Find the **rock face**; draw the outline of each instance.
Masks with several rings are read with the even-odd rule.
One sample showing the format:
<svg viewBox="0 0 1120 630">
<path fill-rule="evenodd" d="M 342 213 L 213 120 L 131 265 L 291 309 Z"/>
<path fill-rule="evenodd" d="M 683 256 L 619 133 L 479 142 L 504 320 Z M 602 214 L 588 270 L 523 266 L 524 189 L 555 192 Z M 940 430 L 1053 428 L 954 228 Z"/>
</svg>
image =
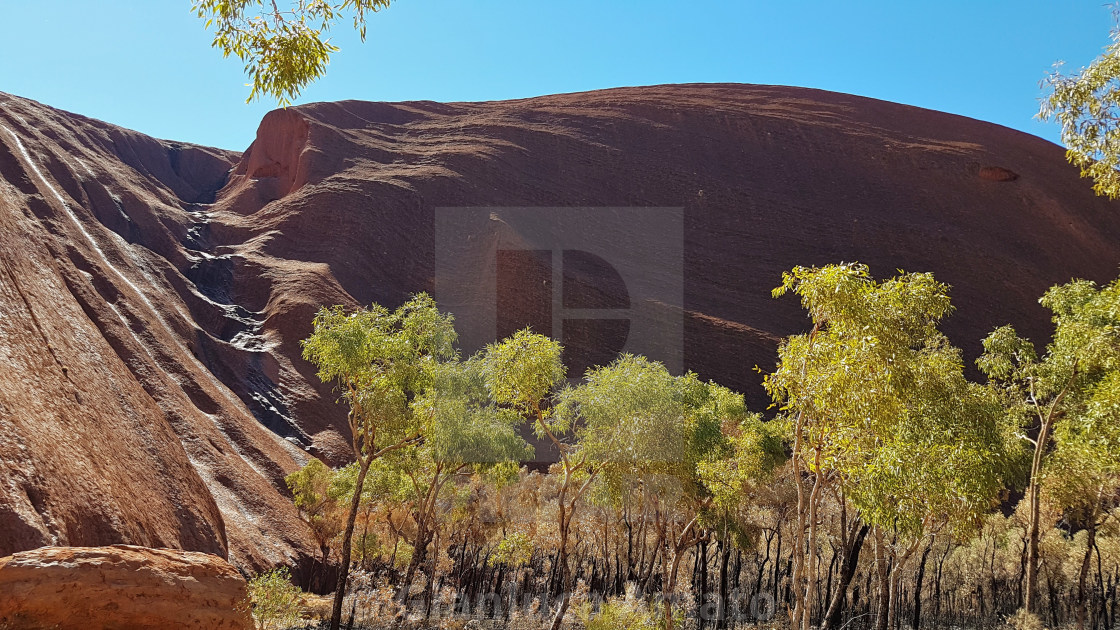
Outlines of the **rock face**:
<svg viewBox="0 0 1120 630">
<path fill-rule="evenodd" d="M 1040 344 L 1048 340 L 1048 313 L 1036 301 L 1048 287 L 1078 276 L 1106 282 L 1116 276 L 1120 262 L 1120 206 L 1095 196 L 1058 146 L 1030 135 L 972 119 L 852 96 L 797 88 L 736 85 L 680 85 L 619 89 L 491 103 L 319 103 L 269 113 L 212 208 L 211 235 L 228 246 L 236 261 L 229 291 L 247 308 L 264 314 L 264 329 L 284 357 L 298 357 L 298 341 L 310 333 L 310 318 L 319 304 L 400 304 L 410 292 L 435 289 L 435 209 L 454 207 L 603 207 L 683 207 L 684 367 L 744 392 L 757 410 L 768 404 L 754 366 L 772 369 L 778 338 L 805 329 L 806 317 L 793 297 L 773 301 L 769 292 L 792 266 L 859 260 L 881 277 L 903 270 L 931 272 L 952 286 L 957 313 L 945 323 L 949 336 L 973 359 L 990 329 L 1009 322 Z M 282 359 L 279 382 L 286 409 L 316 453 L 342 458 L 343 410 L 299 360 Z M 590 346 L 611 341 L 607 333 L 587 339 Z"/>
<path fill-rule="evenodd" d="M 493 103 L 321 103 L 270 112 L 244 155 L 159 140 L 0 94 L 0 364 L 0 554 L 47 544 L 92 545 L 125 542 L 214 552 L 250 570 L 281 561 L 308 561 L 316 552 L 283 491 L 282 476 L 314 454 L 336 464 L 348 457 L 345 410 L 299 354 L 316 308 L 326 304 L 399 304 L 414 292 L 435 289 L 435 209 L 449 207 L 666 207 L 683 209 L 683 366 L 745 392 L 756 409 L 766 404 L 754 366 L 770 369 L 779 337 L 806 328 L 797 300 L 769 298 L 784 269 L 858 259 L 882 277 L 896 270 L 929 271 L 952 286 L 957 313 L 945 324 L 950 337 L 972 358 L 989 329 L 1008 322 L 1039 343 L 1047 337 L 1048 315 L 1036 302 L 1047 287 L 1077 276 L 1107 282 L 1120 264 L 1120 206 L 1094 196 L 1060 148 L 1039 138 L 980 121 L 868 99 L 805 89 L 735 85 L 681 85 L 622 89 Z M 604 341 L 588 333 L 589 347 Z"/>
<path fill-rule="evenodd" d="M 0 559 L 0 627 L 69 630 L 151 629 L 250 630 L 255 626 L 245 604 L 247 593 L 246 582 L 234 568 L 222 559 L 210 554 L 120 545 L 105 547 L 47 547 L 19 553 Z"/>
<path fill-rule="evenodd" d="M 0 555 L 47 545 L 93 546 L 122 543 L 210 552 L 248 569 L 311 558 L 314 546 L 285 493 L 282 476 L 302 463 L 307 455 L 263 426 L 221 379 L 251 378 L 263 355 L 239 307 L 209 297 L 197 287 L 206 283 L 195 272 L 211 255 L 205 251 L 206 223 L 202 211 L 238 156 L 229 152 L 165 142 L 14 97 L 0 96 L 0 366 Z"/>
</svg>

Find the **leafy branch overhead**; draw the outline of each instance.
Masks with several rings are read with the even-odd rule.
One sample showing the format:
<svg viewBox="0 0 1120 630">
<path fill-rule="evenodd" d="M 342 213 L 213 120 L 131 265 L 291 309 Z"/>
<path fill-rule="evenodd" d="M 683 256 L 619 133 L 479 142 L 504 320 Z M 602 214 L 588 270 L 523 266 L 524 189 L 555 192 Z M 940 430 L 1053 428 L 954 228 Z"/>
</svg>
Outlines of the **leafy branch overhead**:
<svg viewBox="0 0 1120 630">
<path fill-rule="evenodd" d="M 1061 141 L 1067 148 L 1067 159 L 1081 169 L 1081 175 L 1094 179 L 1094 189 L 1098 195 L 1114 199 L 1120 197 L 1120 111 L 1120 25 L 1111 33 L 1111 41 L 1103 53 L 1089 65 L 1072 74 L 1061 74 L 1060 65 L 1041 82 L 1047 93 L 1042 100 L 1039 115 L 1042 120 L 1056 120 L 1061 126 Z M 1114 17 L 1120 24 L 1120 15 L 1114 7 Z"/>
<path fill-rule="evenodd" d="M 289 105 L 306 86 L 325 75 L 331 54 L 340 50 L 330 40 L 329 33 L 332 26 L 349 15 L 363 42 L 366 36 L 366 15 L 389 6 L 391 0 L 299 0 L 284 2 L 256 0 L 193 0 L 192 13 L 206 21 L 206 28 L 215 30 L 212 46 L 221 50 L 224 56 L 236 55 L 245 65 L 244 70 L 252 79 L 248 103 L 264 95 L 275 97 L 281 106 Z"/>
</svg>

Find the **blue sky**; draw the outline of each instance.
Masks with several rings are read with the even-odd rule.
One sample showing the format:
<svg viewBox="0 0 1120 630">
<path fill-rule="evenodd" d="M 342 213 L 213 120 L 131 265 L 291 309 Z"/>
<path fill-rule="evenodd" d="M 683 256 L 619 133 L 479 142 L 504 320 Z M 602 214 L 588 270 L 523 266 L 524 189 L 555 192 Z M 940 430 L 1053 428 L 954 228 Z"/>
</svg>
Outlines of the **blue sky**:
<svg viewBox="0 0 1120 630">
<path fill-rule="evenodd" d="M 1033 120 L 1040 94 L 1038 82 L 1058 59 L 1075 68 L 1087 64 L 1106 44 L 1113 19 L 1103 0 L 870 0 L 830 1 L 740 0 L 673 2 L 658 0 L 402 0 L 371 18 L 365 45 L 343 24 L 332 40 L 344 50 L 334 56 L 326 78 L 305 91 L 299 102 L 347 99 L 384 100 L 494 100 L 631 85 L 689 82 L 733 82 L 796 85 L 851 93 L 955 113 L 1010 126 L 1057 141 L 1057 126 Z M 241 150 L 251 142 L 261 117 L 275 102 L 243 103 L 248 92 L 238 59 L 225 59 L 210 46 L 211 36 L 190 12 L 190 0 L 41 0 L 0 0 L 0 90 L 162 137 Z"/>
</svg>

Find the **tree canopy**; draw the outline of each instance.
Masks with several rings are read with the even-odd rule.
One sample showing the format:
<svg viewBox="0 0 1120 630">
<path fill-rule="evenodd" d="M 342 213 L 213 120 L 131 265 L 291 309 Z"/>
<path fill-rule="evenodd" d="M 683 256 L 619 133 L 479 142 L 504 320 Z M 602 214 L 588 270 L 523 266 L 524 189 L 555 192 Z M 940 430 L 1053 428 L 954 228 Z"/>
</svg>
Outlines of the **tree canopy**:
<svg viewBox="0 0 1120 630">
<path fill-rule="evenodd" d="M 253 79 L 247 102 L 265 95 L 275 97 L 281 106 L 285 106 L 298 97 L 302 89 L 325 74 L 331 54 L 340 50 L 329 40 L 330 29 L 348 16 L 364 42 L 366 35 L 366 15 L 388 7 L 391 0 L 280 0 L 208 0 L 193 0 L 192 11 L 200 18 L 206 20 L 207 29 L 213 28 L 215 33 L 212 46 L 221 50 L 224 56 L 236 55 L 245 65 L 243 71 Z"/>
<path fill-rule="evenodd" d="M 1062 74 L 1060 65 L 1041 82 L 1046 92 L 1041 103 L 1039 117 L 1044 120 L 1055 120 L 1061 125 L 1061 140 L 1067 148 L 1067 160 L 1081 168 L 1081 174 L 1094 180 L 1094 191 L 1113 200 L 1120 197 L 1120 105 L 1120 28 L 1114 28 L 1105 51 L 1088 65 L 1071 74 Z M 1120 18 L 1114 6 L 1114 18 Z"/>
<path fill-rule="evenodd" d="M 1101 486 L 1114 483 L 1117 469 L 1117 410 L 1120 406 L 1119 376 L 1120 370 L 1120 280 L 1101 288 L 1091 281 L 1077 280 L 1051 288 L 1039 301 L 1053 313 L 1054 336 L 1041 358 L 1032 343 L 1018 336 L 1012 326 L 999 327 L 984 340 L 985 352 L 977 362 L 1002 398 L 1009 417 L 1021 427 L 1023 439 L 1034 444 L 1027 494 L 1029 517 L 1025 605 L 1029 612 L 1036 612 L 1040 550 L 1042 489 L 1047 483 L 1061 507 L 1095 508 L 1095 503 L 1116 490 Z"/>
<path fill-rule="evenodd" d="M 1002 485 L 1003 436 L 999 427 L 1000 408 L 985 397 L 982 387 L 966 382 L 960 353 L 937 328 L 940 321 L 952 312 L 947 286 L 926 273 L 903 274 L 876 282 L 864 264 L 841 264 L 815 268 L 798 267 L 786 273 L 774 296 L 796 293 L 814 325 L 809 333 L 791 336 L 780 344 L 778 369 L 765 377 L 764 385 L 790 419 L 795 469 L 813 477 L 811 491 L 799 489 L 798 518 L 809 538 L 798 543 L 808 557 L 797 559 L 794 577 L 800 596 L 796 601 L 795 626 L 809 630 L 811 588 L 814 582 L 818 512 L 824 487 L 834 486 L 878 532 L 908 541 L 899 563 L 911 554 L 928 529 L 936 525 L 964 526 L 975 522 L 991 508 Z"/>
<path fill-rule="evenodd" d="M 337 549 L 345 573 L 359 511 L 358 562 L 348 609 L 390 604 L 374 626 L 400 622 L 404 603 L 422 604 L 425 618 L 441 603 L 512 622 L 515 595 L 528 595 L 525 612 L 550 615 L 552 628 L 561 628 L 570 604 L 587 623 L 608 623 L 623 608 L 643 622 L 674 628 L 687 614 L 713 630 L 744 611 L 737 591 L 770 600 L 769 613 L 787 607 L 792 627 L 833 630 L 874 615 L 876 629 L 920 625 L 924 601 L 938 624 L 969 625 L 1012 614 L 1019 628 L 1040 622 L 1032 613 L 1048 613 L 1052 628 L 1075 616 L 1081 628 L 1111 627 L 1120 580 L 1120 280 L 1104 286 L 1080 280 L 1051 288 L 1040 301 L 1053 312 L 1054 335 L 1042 353 L 1007 325 L 988 335 L 978 365 L 987 382 L 968 380 L 960 352 L 939 329 L 953 310 L 948 286 L 927 273 L 904 273 L 878 281 L 863 264 L 838 264 L 787 271 L 773 295 L 795 294 L 808 314 L 807 330 L 780 341 L 776 369 L 763 380 L 774 404 L 766 414 L 749 410 L 741 394 L 691 373 L 671 374 L 662 363 L 628 353 L 569 380 L 560 343 L 524 329 L 464 360 L 456 350 L 453 319 L 422 294 L 398 308 L 322 309 L 303 351 L 349 407 L 355 462 L 333 471 L 317 460 L 286 478 L 296 505 L 327 557 Z M 556 458 L 546 474 L 521 464 L 533 454 L 523 437 L 530 425 Z M 339 583 L 332 615 L 337 625 L 345 587 Z M 589 590 L 608 599 L 599 606 L 589 599 Z M 416 573 L 428 579 L 421 590 L 414 589 Z M 860 556 L 866 540 L 875 557 Z"/>
<path fill-rule="evenodd" d="M 372 462 L 389 453 L 420 444 L 431 429 L 436 407 L 421 408 L 415 401 L 423 401 L 429 387 L 446 374 L 444 365 L 457 360 L 458 354 L 454 346 L 457 339 L 451 315 L 439 313 L 433 298 L 420 293 L 393 312 L 378 304 L 350 313 L 340 306 L 321 309 L 313 320 L 313 334 L 302 342 L 304 358 L 316 365 L 321 381 L 337 383 L 350 409 L 348 416 L 354 454 L 360 468 L 354 486 L 362 489 Z M 331 623 L 332 630 L 340 626 L 342 605 L 350 563 L 351 541 L 362 492 L 355 491 L 352 496 L 342 543 L 342 565 L 335 594 Z"/>
</svg>

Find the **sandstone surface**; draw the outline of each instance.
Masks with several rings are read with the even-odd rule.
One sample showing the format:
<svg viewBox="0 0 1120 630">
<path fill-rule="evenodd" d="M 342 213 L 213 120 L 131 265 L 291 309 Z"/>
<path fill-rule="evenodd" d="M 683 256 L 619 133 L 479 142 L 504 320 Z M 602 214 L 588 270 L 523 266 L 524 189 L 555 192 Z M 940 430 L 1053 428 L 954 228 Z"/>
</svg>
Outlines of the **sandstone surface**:
<svg viewBox="0 0 1120 630">
<path fill-rule="evenodd" d="M 950 337 L 972 359 L 989 329 L 1007 322 L 1044 344 L 1050 321 L 1036 300 L 1050 285 L 1079 277 L 1108 282 L 1120 265 L 1120 206 L 1097 197 L 1056 145 L 1028 134 L 958 116 L 853 96 L 796 88 L 738 85 L 676 85 L 620 89 L 489 103 L 315 103 L 266 114 L 254 142 L 243 154 L 156 139 L 13 96 L 0 95 L 0 400 L 0 555 L 47 545 L 136 544 L 211 552 L 248 571 L 285 561 L 308 565 L 317 552 L 286 496 L 281 477 L 314 455 L 338 465 L 348 457 L 345 409 L 299 354 L 314 312 L 323 304 L 399 304 L 414 292 L 435 290 L 434 218 L 437 208 L 669 207 L 683 209 L 683 367 L 745 392 L 755 409 L 767 405 L 754 367 L 772 368 L 778 339 L 807 325 L 796 300 L 769 297 L 783 269 L 857 259 L 882 276 L 900 269 L 931 272 L 952 286 L 956 312 L 945 324 Z M 592 330 L 583 337 L 585 348 L 610 341 Z"/>
<path fill-rule="evenodd" d="M 72 630 L 133 630 L 146 629 L 251 630 L 254 626 L 246 604 L 247 589 L 245 580 L 229 563 L 211 554 L 123 545 L 104 547 L 45 547 L 0 558 L 0 627 L 9 628 Z"/>
</svg>

